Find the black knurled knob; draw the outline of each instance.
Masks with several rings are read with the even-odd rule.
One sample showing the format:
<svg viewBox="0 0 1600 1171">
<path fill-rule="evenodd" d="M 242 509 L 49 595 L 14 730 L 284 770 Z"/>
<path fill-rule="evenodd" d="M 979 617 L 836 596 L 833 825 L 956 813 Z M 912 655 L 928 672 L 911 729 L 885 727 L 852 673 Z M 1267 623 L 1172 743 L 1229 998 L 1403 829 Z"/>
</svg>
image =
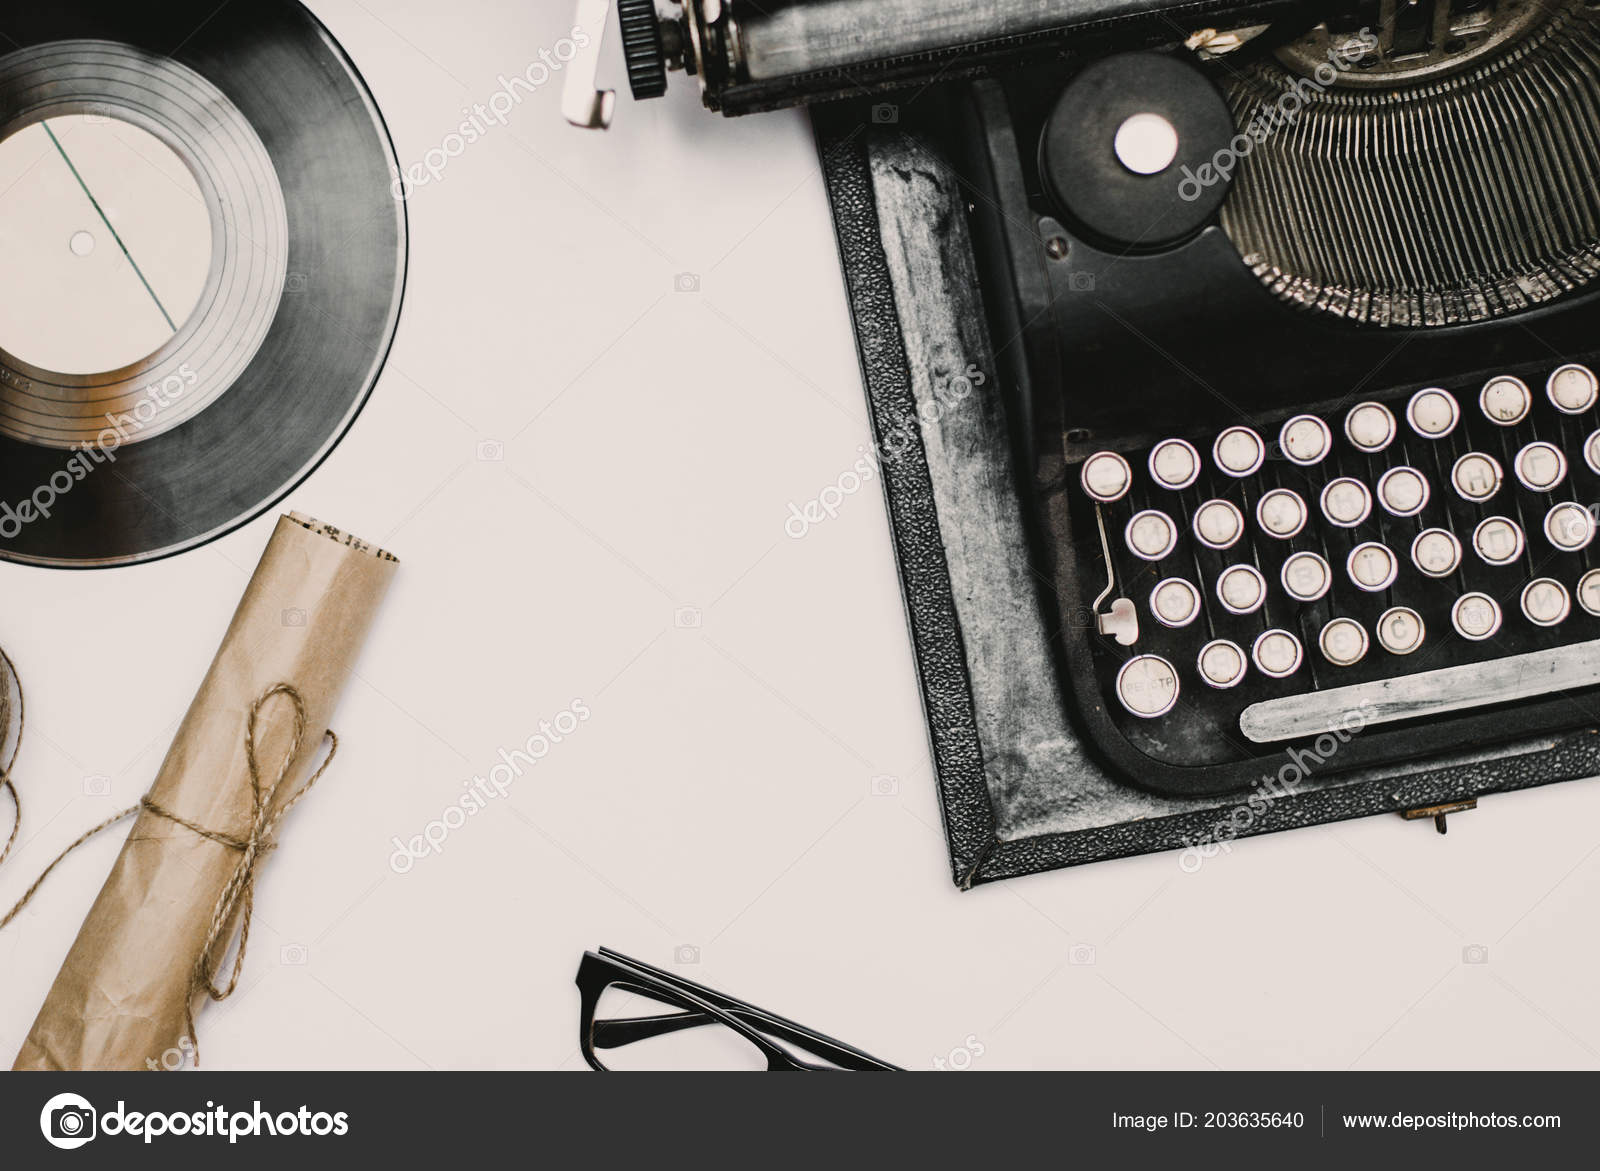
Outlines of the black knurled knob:
<svg viewBox="0 0 1600 1171">
<path fill-rule="evenodd" d="M 661 33 L 654 0 L 618 0 L 618 13 L 628 80 L 633 97 L 639 100 L 663 96 L 667 87 L 667 66 Z"/>
</svg>

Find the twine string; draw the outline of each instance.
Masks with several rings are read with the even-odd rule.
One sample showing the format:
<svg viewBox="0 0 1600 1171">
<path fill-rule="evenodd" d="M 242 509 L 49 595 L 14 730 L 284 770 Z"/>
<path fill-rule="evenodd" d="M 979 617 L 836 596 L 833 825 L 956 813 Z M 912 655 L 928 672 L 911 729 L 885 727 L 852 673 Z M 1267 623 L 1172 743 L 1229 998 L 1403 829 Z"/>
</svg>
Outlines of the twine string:
<svg viewBox="0 0 1600 1171">
<path fill-rule="evenodd" d="M 252 799 L 250 822 L 244 833 L 236 834 L 205 827 L 145 797 L 86 831 L 60 852 L 0 921 L 1 930 L 25 908 L 56 866 L 81 845 L 142 809 L 238 853 L 240 857 L 213 906 L 205 940 L 193 963 L 185 996 L 186 1033 L 195 1047 L 195 1065 L 199 1066 L 195 1005 L 202 992 L 212 1000 L 225 1000 L 237 987 L 247 950 L 257 865 L 276 847 L 275 831 L 283 819 L 330 767 L 338 748 L 338 738 L 330 729 L 324 733 L 328 753 L 307 780 L 278 804 L 277 797 L 298 757 L 305 733 L 306 711 L 302 694 L 289 683 L 276 683 L 261 694 L 251 706 L 247 720 L 245 744 Z M 16 840 L 21 822 L 20 798 L 11 770 L 20 749 L 24 703 L 21 680 L 8 656 L 0 648 L 0 786 L 9 796 L 14 808 L 13 825 L 0 857 L 2 863 Z M 290 741 L 274 776 L 264 783 L 258 748 L 258 724 L 267 702 L 281 695 L 293 705 L 294 719 Z M 236 925 L 237 943 L 226 986 L 217 987 L 218 967 L 232 939 L 231 925 Z M 19 731 L 5 754 L 13 701 L 16 706 Z"/>
</svg>

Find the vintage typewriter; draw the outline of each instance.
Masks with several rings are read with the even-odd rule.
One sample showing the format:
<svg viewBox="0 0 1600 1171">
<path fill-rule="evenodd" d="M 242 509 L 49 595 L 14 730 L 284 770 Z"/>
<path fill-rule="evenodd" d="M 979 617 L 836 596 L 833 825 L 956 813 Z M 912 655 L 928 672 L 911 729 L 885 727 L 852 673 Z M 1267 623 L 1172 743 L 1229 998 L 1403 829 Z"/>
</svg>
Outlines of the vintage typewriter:
<svg viewBox="0 0 1600 1171">
<path fill-rule="evenodd" d="M 1188 843 L 1249 799 L 1247 834 L 1386 810 L 1439 818 L 1487 793 L 1600 773 L 1600 377 L 1600 5 L 1578 0 L 1342 0 L 1251 4 L 1128 0 L 691 0 L 667 10 L 625 0 L 619 7 L 626 69 L 636 97 L 661 95 L 672 67 L 697 75 L 707 106 L 732 114 L 811 103 L 879 435 L 914 410 L 924 374 L 965 358 L 995 374 L 978 419 L 920 417 L 917 460 L 884 469 L 960 882 Z M 588 125 L 609 121 L 612 103 L 585 72 L 569 95 L 568 116 Z M 1258 807 L 1263 781 L 1306 759 L 1291 789 Z M 1007 529 L 1000 480 L 1016 502 L 1017 550 L 990 534 Z M 1047 651 L 1032 653 L 1018 610 L 1035 614 Z M 1018 688 L 1020 673 L 1050 674 L 1051 683 Z"/>
</svg>

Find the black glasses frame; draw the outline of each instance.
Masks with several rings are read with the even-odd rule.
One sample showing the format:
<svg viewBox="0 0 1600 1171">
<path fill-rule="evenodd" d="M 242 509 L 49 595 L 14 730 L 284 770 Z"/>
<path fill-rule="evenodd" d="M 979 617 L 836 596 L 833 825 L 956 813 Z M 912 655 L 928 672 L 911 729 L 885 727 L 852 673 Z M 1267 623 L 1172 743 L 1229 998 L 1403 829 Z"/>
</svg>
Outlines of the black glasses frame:
<svg viewBox="0 0 1600 1171">
<path fill-rule="evenodd" d="M 754 1045 L 766 1057 L 768 1071 L 894 1071 L 898 1068 L 804 1026 L 603 947 L 597 952 L 585 952 L 576 979 L 581 997 L 580 1048 L 587 1063 L 595 1070 L 608 1071 L 597 1052 L 695 1027 L 715 1024 L 730 1028 Z M 637 1017 L 598 1021 L 594 1016 L 605 988 L 614 987 L 669 1005 L 676 1011 Z M 820 1060 L 816 1065 L 801 1059 L 775 1041 L 785 1042 Z"/>
</svg>

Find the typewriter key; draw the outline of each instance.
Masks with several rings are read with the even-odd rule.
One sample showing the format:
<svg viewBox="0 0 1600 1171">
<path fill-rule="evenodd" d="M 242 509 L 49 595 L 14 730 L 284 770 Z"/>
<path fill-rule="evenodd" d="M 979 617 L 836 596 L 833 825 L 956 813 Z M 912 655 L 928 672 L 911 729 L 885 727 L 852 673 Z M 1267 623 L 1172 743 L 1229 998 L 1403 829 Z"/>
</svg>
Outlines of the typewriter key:
<svg viewBox="0 0 1600 1171">
<path fill-rule="evenodd" d="M 1452 432 L 1459 420 L 1459 407 L 1455 398 L 1447 391 L 1437 388 L 1429 388 L 1417 392 L 1410 401 L 1407 408 L 1407 419 L 1415 432 L 1425 438 L 1441 438 Z"/>
<path fill-rule="evenodd" d="M 1488 517 L 1478 525 L 1473 537 L 1474 548 L 1485 563 L 1496 566 L 1507 565 L 1520 557 L 1525 548 L 1525 539 L 1523 531 L 1517 523 L 1505 517 Z"/>
<path fill-rule="evenodd" d="M 1086 493 L 1093 499 L 1101 503 L 1111 503 L 1121 499 L 1129 490 L 1132 481 L 1131 470 L 1126 460 L 1118 453 L 1103 451 L 1090 456 L 1084 463 L 1081 470 L 1081 483 Z"/>
<path fill-rule="evenodd" d="M 1126 543 L 1135 555 L 1147 561 L 1159 561 L 1171 552 L 1176 542 L 1177 530 L 1171 519 L 1164 513 L 1157 510 L 1146 510 L 1136 514 L 1129 522 L 1125 532 Z"/>
<path fill-rule="evenodd" d="M 1577 596 L 1580 606 L 1591 616 L 1600 617 L 1600 569 L 1588 571 L 1579 581 L 1577 587 Z"/>
<path fill-rule="evenodd" d="M 1549 511 L 1544 522 L 1544 531 L 1551 544 L 1564 552 L 1575 552 L 1588 546 L 1595 536 L 1596 522 L 1594 515 L 1586 508 L 1576 503 L 1567 502 L 1558 504 Z"/>
<path fill-rule="evenodd" d="M 1600 394 L 1600 382 L 1588 367 L 1577 364 L 1569 364 L 1561 367 L 1552 373 L 1547 383 L 1547 393 L 1551 402 L 1559 411 L 1571 415 L 1584 413 L 1594 406 Z"/>
<path fill-rule="evenodd" d="M 1528 444 L 1519 451 L 1514 461 L 1514 471 L 1519 482 L 1531 491 L 1548 492 L 1561 483 L 1567 472 L 1567 462 L 1563 453 L 1553 445 L 1541 441 Z"/>
<path fill-rule="evenodd" d="M 1499 376 L 1486 383 L 1480 395 L 1480 406 L 1483 413 L 1490 421 L 1502 426 L 1512 426 L 1524 420 L 1532 406 L 1532 396 L 1526 384 L 1517 378 L 1509 376 Z"/>
<path fill-rule="evenodd" d="M 1201 544 L 1216 550 L 1225 550 L 1237 542 L 1244 531 L 1244 521 L 1240 509 L 1226 500 L 1214 499 L 1204 503 L 1196 510 L 1194 518 L 1194 533 Z"/>
<path fill-rule="evenodd" d="M 1149 472 L 1156 482 L 1171 490 L 1180 490 L 1191 486 L 1198 477 L 1201 467 L 1200 456 L 1192 445 L 1182 439 L 1171 438 L 1162 441 L 1153 449 L 1149 458 Z"/>
<path fill-rule="evenodd" d="M 1252 649 L 1252 657 L 1257 667 L 1262 673 L 1274 678 L 1282 678 L 1294 673 L 1301 666 L 1303 651 L 1300 642 L 1291 632 L 1280 629 L 1270 629 L 1257 638 Z"/>
<path fill-rule="evenodd" d="M 1243 651 L 1237 644 L 1225 639 L 1219 639 L 1206 644 L 1199 653 L 1197 666 L 1204 682 L 1215 689 L 1226 689 L 1237 685 L 1244 677 L 1247 667 L 1247 660 Z"/>
<path fill-rule="evenodd" d="M 1459 496 L 1470 502 L 1480 503 L 1491 498 L 1498 492 L 1504 477 L 1500 464 L 1491 456 L 1477 452 L 1470 452 L 1458 458 L 1452 470 L 1452 482 Z"/>
<path fill-rule="evenodd" d="M 1280 431 L 1279 444 L 1286 458 L 1301 466 L 1311 466 L 1321 461 L 1328 454 L 1332 444 L 1331 432 L 1324 421 L 1312 415 L 1300 415 L 1287 420 Z"/>
<path fill-rule="evenodd" d="M 1557 581 L 1549 578 L 1541 578 L 1528 583 L 1521 594 L 1521 607 L 1524 614 L 1534 624 L 1545 627 L 1556 626 L 1566 619 L 1570 612 L 1571 602 L 1566 588 Z"/>
<path fill-rule="evenodd" d="M 1584 452 L 1585 461 L 1591 470 L 1600 475 L 1600 431 L 1596 431 L 1589 436 L 1585 443 Z"/>
<path fill-rule="evenodd" d="M 1271 490 L 1261 497 L 1256 511 L 1258 523 L 1268 535 L 1282 539 L 1291 538 L 1301 531 L 1307 521 L 1307 508 L 1302 498 L 1292 490 L 1279 488 Z"/>
<path fill-rule="evenodd" d="M 1141 655 L 1130 659 L 1118 672 L 1115 685 L 1118 699 L 1129 713 L 1142 718 L 1156 718 L 1169 712 L 1175 704 L 1179 693 L 1179 683 L 1176 671 L 1165 659 L 1152 655 Z"/>
<path fill-rule="evenodd" d="M 1421 473 L 1410 467 L 1400 466 L 1389 469 L 1380 479 L 1377 486 L 1378 498 L 1388 512 L 1399 517 L 1411 517 L 1420 513 L 1428 501 L 1430 493 L 1428 481 Z"/>
<path fill-rule="evenodd" d="M 1367 653 L 1369 642 L 1366 630 L 1356 621 L 1347 617 L 1340 617 L 1331 621 L 1323 627 L 1319 637 L 1319 646 L 1325 658 L 1334 666 L 1350 666 L 1360 661 Z"/>
<path fill-rule="evenodd" d="M 1188 625 L 1198 616 L 1200 608 L 1200 597 L 1196 587 L 1184 579 L 1172 578 L 1158 583 L 1151 592 L 1150 608 L 1157 621 L 1170 628 L 1178 628 Z"/>
<path fill-rule="evenodd" d="M 1366 542 L 1354 547 L 1347 560 L 1347 571 L 1354 584 L 1366 592 L 1382 592 L 1394 583 L 1398 570 L 1398 560 L 1392 550 L 1377 542 Z"/>
<path fill-rule="evenodd" d="M 1461 596 L 1454 605 L 1452 611 L 1452 622 L 1457 632 L 1463 637 L 1473 641 L 1480 641 L 1488 638 L 1498 631 L 1502 620 L 1501 610 L 1495 599 L 1485 594 L 1475 592 Z"/>
<path fill-rule="evenodd" d="M 1220 434 L 1214 444 L 1213 457 L 1219 468 L 1228 475 L 1239 478 L 1254 474 L 1263 464 L 1265 453 L 1265 446 L 1260 436 L 1249 427 L 1237 426 L 1229 428 Z"/>
<path fill-rule="evenodd" d="M 1370 453 L 1382 451 L 1393 441 L 1396 431 L 1396 423 L 1392 412 L 1380 403 L 1368 402 L 1356 405 L 1347 415 L 1344 426 L 1345 432 L 1351 443 L 1363 451 Z"/>
<path fill-rule="evenodd" d="M 1327 562 L 1315 552 L 1303 551 L 1293 554 L 1285 561 L 1280 574 L 1281 582 L 1285 592 L 1297 601 L 1310 602 L 1318 600 L 1327 593 L 1332 583 L 1332 572 Z"/>
<path fill-rule="evenodd" d="M 1332 524 L 1348 528 L 1354 527 L 1366 519 L 1370 513 L 1372 504 L 1370 492 L 1362 482 L 1349 478 L 1340 478 L 1329 483 L 1322 492 L 1320 500 L 1323 513 Z"/>
<path fill-rule="evenodd" d="M 1241 564 L 1227 567 L 1219 576 L 1216 588 L 1218 599 L 1226 610 L 1235 615 L 1246 615 L 1258 609 L 1265 600 L 1266 588 L 1264 578 L 1254 566 Z"/>
<path fill-rule="evenodd" d="M 1459 567 L 1462 555 L 1461 544 L 1453 534 L 1445 529 L 1429 528 L 1418 534 L 1412 545 L 1411 554 L 1413 562 L 1422 573 L 1433 578 L 1442 578 L 1450 575 Z"/>
<path fill-rule="evenodd" d="M 1406 607 L 1395 607 L 1386 611 L 1379 619 L 1377 625 L 1378 642 L 1389 652 L 1398 655 L 1410 654 L 1421 646 L 1425 637 L 1425 628 L 1422 618 L 1416 611 Z"/>
</svg>

